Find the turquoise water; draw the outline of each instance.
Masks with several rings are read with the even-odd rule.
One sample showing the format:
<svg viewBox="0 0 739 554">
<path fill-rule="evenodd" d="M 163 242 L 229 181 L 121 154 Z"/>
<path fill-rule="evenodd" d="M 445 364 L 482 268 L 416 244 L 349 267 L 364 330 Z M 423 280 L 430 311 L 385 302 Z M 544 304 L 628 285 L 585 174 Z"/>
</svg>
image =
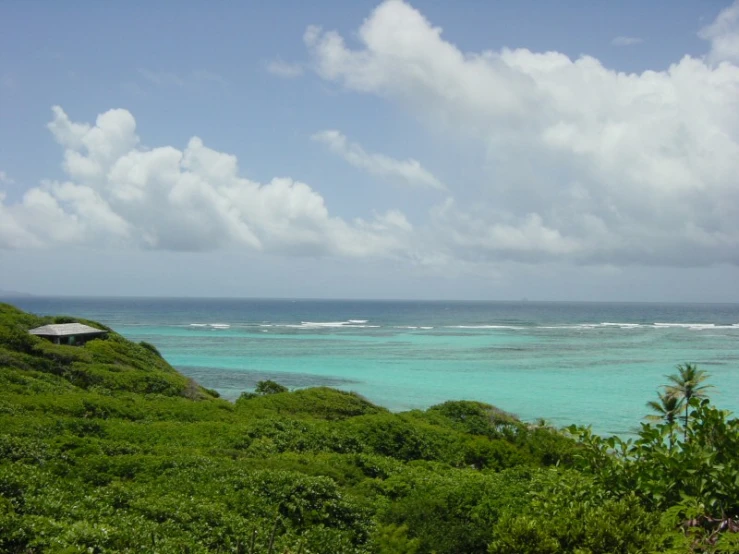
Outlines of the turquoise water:
<svg viewBox="0 0 739 554">
<path fill-rule="evenodd" d="M 739 410 L 739 305 L 617 304 L 514 302 L 425 302 L 278 300 L 25 298 L 12 301 L 22 309 L 43 314 L 71 314 L 101 321 L 132 340 L 153 342 L 170 363 L 205 386 L 216 389 L 226 398 L 234 398 L 262 379 L 271 378 L 291 387 L 324 385 L 356 391 L 376 403 L 394 410 L 422 408 L 450 399 L 471 399 L 489 402 L 528 421 L 543 417 L 555 425 L 590 424 L 597 432 L 625 434 L 635 430 L 646 413 L 645 405 L 677 363 L 694 362 L 711 373 L 714 402 L 724 409 Z"/>
</svg>

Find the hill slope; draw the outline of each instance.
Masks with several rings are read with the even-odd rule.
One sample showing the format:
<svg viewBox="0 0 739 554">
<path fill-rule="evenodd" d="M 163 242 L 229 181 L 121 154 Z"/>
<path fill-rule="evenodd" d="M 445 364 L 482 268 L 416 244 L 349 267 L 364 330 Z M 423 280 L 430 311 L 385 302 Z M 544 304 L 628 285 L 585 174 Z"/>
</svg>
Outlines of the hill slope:
<svg viewBox="0 0 739 554">
<path fill-rule="evenodd" d="M 579 447 L 571 440 L 548 428 L 527 426 L 491 406 L 476 402 L 450 402 L 422 411 L 393 414 L 353 394 L 322 388 L 262 395 L 246 394 L 235 403 L 227 402 L 178 373 L 149 345 L 132 343 L 114 332 L 79 347 L 55 345 L 27 333 L 33 327 L 71 318 L 40 318 L 0 303 L 0 552 L 185 552 L 422 553 L 619 552 L 657 551 L 666 539 L 659 515 L 647 511 L 633 498 L 614 498 L 590 477 L 571 468 Z"/>
</svg>

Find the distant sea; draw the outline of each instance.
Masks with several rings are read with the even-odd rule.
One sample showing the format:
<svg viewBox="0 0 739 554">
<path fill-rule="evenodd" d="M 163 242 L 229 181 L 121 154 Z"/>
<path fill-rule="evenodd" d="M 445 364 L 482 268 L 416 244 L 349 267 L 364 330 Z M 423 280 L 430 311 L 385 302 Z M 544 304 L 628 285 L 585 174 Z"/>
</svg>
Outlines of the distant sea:
<svg viewBox="0 0 739 554">
<path fill-rule="evenodd" d="M 718 407 L 739 411 L 739 304 L 689 304 L 302 300 L 108 298 L 51 298 L 27 297 L 8 300 L 20 308 L 39 314 L 69 314 L 100 321 L 132 340 L 154 343 L 171 364 L 203 385 L 217 390 L 231 400 L 263 379 L 272 379 L 292 388 L 324 385 L 357 392 L 392 411 L 424 408 L 451 399 L 481 400 L 528 420 L 543 418 L 555 425 L 590 424 L 596 432 L 623 435 L 635 431 L 648 411 L 645 405 L 679 363 L 694 362 L 711 374 L 712 396 Z"/>
</svg>

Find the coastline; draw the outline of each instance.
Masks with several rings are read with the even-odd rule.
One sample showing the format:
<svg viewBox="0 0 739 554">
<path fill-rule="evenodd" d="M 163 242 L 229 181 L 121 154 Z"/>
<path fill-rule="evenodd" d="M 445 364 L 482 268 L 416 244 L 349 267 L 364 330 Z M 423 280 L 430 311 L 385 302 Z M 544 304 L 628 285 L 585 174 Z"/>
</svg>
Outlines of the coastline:
<svg viewBox="0 0 739 554">
<path fill-rule="evenodd" d="M 499 406 L 530 422 L 542 417 L 559 425 L 590 423 L 598 432 L 626 436 L 640 427 L 644 406 L 675 364 L 691 360 L 711 370 L 720 400 L 728 410 L 739 411 L 739 385 L 734 368 L 739 357 L 739 306 L 725 305 L 644 305 L 505 303 L 457 303 L 230 300 L 105 300 L 89 299 L 29 299 L 18 304 L 39 313 L 77 313 L 106 323 L 130 339 L 155 343 L 170 363 L 231 399 L 263 378 L 286 382 L 292 388 L 327 385 L 355 391 L 395 411 L 428 407 L 452 398 L 468 398 Z M 667 328 L 656 323 L 672 323 Z"/>
</svg>

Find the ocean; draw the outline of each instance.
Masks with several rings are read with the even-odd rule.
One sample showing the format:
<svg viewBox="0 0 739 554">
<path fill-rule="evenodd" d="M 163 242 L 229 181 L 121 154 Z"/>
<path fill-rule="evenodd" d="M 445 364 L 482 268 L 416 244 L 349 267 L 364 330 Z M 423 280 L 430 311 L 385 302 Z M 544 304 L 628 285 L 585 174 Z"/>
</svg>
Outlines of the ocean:
<svg viewBox="0 0 739 554">
<path fill-rule="evenodd" d="M 693 362 L 709 372 L 713 402 L 723 409 L 739 410 L 739 304 L 694 304 L 306 300 L 27 297 L 9 300 L 18 307 L 39 314 L 68 314 L 100 321 L 131 340 L 152 342 L 175 368 L 231 400 L 260 380 L 272 379 L 289 387 L 330 386 L 359 393 L 371 401 L 395 411 L 428 407 L 447 400 L 467 399 L 488 402 L 529 422 L 541 418 L 558 427 L 574 423 L 592 426 L 598 433 L 628 435 L 636 430 L 649 410 L 645 407 L 678 363 Z"/>
</svg>

